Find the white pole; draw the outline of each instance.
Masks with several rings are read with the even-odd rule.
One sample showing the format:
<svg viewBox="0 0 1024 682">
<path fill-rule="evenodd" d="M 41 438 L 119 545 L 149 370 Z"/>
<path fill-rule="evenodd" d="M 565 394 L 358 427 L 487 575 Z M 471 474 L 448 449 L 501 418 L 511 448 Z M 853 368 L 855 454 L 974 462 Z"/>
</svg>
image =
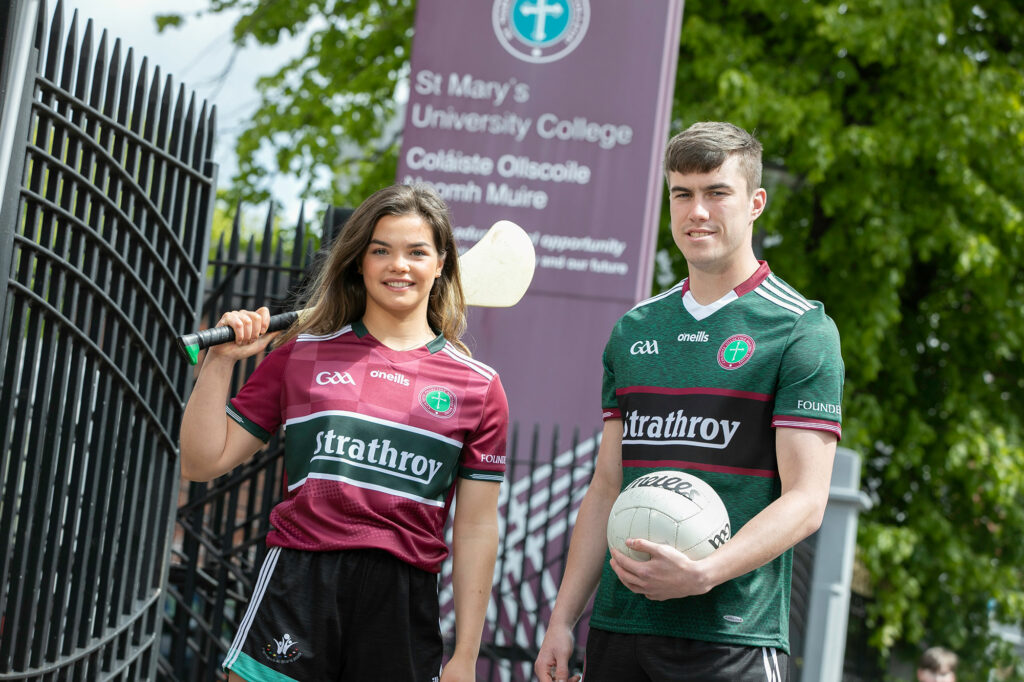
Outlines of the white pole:
<svg viewBox="0 0 1024 682">
<path fill-rule="evenodd" d="M 860 457 L 856 452 L 840 446 L 836 453 L 828 505 L 818 535 L 814 561 L 812 585 L 804 645 L 804 665 L 799 678 L 805 682 L 840 682 L 842 677 L 849 611 L 850 594 L 859 512 L 870 508 L 871 502 L 867 495 L 860 490 Z"/>
<path fill-rule="evenodd" d="M 5 72 L 0 75 L 0 83 L 7 84 L 3 95 L 3 106 L 0 112 L 0 197 L 4 196 L 11 164 L 26 81 L 26 76 L 35 30 L 35 24 L 38 11 L 39 0 L 14 0 L 10 12 L 11 20 L 4 41 L 10 40 L 10 49 L 6 54 Z"/>
</svg>

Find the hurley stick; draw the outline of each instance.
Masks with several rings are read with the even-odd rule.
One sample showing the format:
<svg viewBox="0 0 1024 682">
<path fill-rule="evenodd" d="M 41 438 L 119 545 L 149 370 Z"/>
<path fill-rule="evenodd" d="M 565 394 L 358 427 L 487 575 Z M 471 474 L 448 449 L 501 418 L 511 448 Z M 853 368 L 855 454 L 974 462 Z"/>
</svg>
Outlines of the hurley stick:
<svg viewBox="0 0 1024 682">
<path fill-rule="evenodd" d="M 482 307 L 510 307 L 519 302 L 531 283 L 535 267 L 535 253 L 532 240 L 517 224 L 507 220 L 500 220 L 495 223 L 476 244 L 459 257 L 460 274 L 467 305 Z M 176 340 L 179 351 L 190 364 L 196 364 L 199 352 L 205 348 L 234 340 L 234 332 L 230 327 L 218 326 L 179 336 Z M 270 316 L 268 332 L 280 331 L 287 328 L 297 319 L 299 312 L 293 311 Z"/>
</svg>

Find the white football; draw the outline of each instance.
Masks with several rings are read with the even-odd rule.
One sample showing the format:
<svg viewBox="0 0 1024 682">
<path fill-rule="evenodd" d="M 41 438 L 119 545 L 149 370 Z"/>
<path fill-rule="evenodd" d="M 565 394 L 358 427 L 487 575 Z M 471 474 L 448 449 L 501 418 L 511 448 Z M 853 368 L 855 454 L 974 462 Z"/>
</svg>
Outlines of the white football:
<svg viewBox="0 0 1024 682">
<path fill-rule="evenodd" d="M 730 538 L 731 532 L 728 513 L 723 502 L 713 488 L 700 478 L 681 471 L 665 470 L 646 474 L 633 481 L 620 493 L 612 507 L 607 526 L 607 544 L 634 559 L 646 561 L 651 557 L 648 553 L 630 550 L 624 542 L 629 538 L 643 538 L 653 542 L 671 545 L 691 559 L 700 559 L 709 555 Z"/>
</svg>

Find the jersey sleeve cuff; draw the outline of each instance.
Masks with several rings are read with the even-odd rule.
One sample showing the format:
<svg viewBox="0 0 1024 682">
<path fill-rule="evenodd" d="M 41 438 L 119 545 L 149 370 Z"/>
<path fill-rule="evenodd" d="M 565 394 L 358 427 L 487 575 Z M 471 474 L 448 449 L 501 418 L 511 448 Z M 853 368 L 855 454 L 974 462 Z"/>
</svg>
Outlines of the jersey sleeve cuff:
<svg viewBox="0 0 1024 682">
<path fill-rule="evenodd" d="M 500 471 L 477 469 L 473 469 L 463 466 L 458 471 L 459 477 L 476 481 L 488 481 L 501 483 L 504 479 L 504 474 Z"/>
<path fill-rule="evenodd" d="M 784 415 L 773 417 L 772 423 L 772 427 L 777 428 L 796 428 L 801 429 L 826 431 L 835 434 L 841 441 L 841 423 L 834 421 Z"/>
<path fill-rule="evenodd" d="M 270 432 L 247 418 L 235 409 L 233 405 L 229 402 L 226 406 L 226 412 L 229 417 L 252 435 L 261 440 L 265 443 L 269 441 L 272 435 Z"/>
<path fill-rule="evenodd" d="M 612 408 L 604 408 L 602 414 L 602 420 L 605 421 L 612 419 L 621 419 L 621 411 L 617 406 Z"/>
</svg>

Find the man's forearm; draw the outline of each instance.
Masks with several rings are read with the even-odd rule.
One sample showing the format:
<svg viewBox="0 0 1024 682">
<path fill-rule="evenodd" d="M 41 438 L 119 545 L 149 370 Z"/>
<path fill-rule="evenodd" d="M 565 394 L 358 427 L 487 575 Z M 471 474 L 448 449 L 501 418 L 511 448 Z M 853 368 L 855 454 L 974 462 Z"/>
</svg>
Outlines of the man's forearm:
<svg viewBox="0 0 1024 682">
<path fill-rule="evenodd" d="M 572 537 L 565 571 L 550 621 L 551 626 L 558 624 L 572 628 L 580 618 L 599 581 L 607 550 L 607 521 L 617 490 L 609 496 L 609 491 L 605 490 L 595 481 L 585 496 L 580 508 Z"/>
</svg>

